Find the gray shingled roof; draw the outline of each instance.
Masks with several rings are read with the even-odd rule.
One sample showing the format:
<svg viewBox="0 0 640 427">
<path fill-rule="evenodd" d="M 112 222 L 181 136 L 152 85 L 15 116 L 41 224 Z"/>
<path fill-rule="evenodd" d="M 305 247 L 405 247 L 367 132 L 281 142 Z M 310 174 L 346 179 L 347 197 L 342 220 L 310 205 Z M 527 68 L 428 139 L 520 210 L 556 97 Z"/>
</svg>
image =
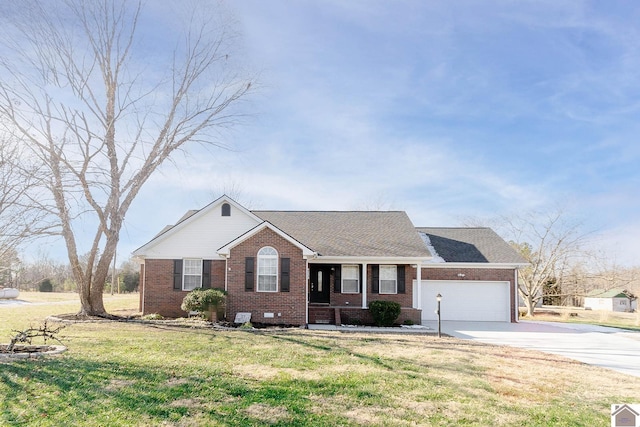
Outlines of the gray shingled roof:
<svg viewBox="0 0 640 427">
<path fill-rule="evenodd" d="M 524 259 L 507 243 L 490 228 L 451 228 L 417 227 L 418 232 L 425 233 L 428 237 L 437 254 L 447 262 L 480 263 L 497 263 L 512 264 L 527 263 Z"/>
<path fill-rule="evenodd" d="M 399 257 L 431 257 L 430 253 L 424 244 L 405 212 L 396 211 L 386 212 L 354 211 L 252 211 L 252 213 L 275 226 L 303 244 L 323 256 Z"/>
</svg>

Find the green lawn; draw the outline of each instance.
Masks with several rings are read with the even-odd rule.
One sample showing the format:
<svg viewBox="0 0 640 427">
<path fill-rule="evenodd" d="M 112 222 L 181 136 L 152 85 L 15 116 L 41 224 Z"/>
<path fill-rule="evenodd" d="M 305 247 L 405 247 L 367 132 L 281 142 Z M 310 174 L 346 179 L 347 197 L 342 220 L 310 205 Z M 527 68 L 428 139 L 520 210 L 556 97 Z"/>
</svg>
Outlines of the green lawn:
<svg viewBox="0 0 640 427">
<path fill-rule="evenodd" d="M 58 357 L 35 361 L 16 361 L 0 365 L 0 425 L 58 426 L 62 425 L 111 426 L 287 425 L 298 426 L 372 425 L 583 426 L 608 425 L 611 403 L 637 403 L 640 392 L 640 380 L 543 353 L 430 336 L 376 335 L 301 330 L 223 331 L 130 323 L 74 323 L 61 332 L 69 351 Z M 79 303 L 59 298 L 57 304 L 0 308 L 0 342 L 8 341 L 11 330 L 25 327 L 51 314 L 76 312 Z M 108 310 L 135 309 L 138 296 L 104 296 Z"/>
<path fill-rule="evenodd" d="M 585 310 L 581 308 L 563 307 L 544 307 L 535 311 L 533 318 L 527 317 L 522 317 L 523 321 L 531 319 L 539 321 L 546 321 L 589 324 L 640 331 L 640 312 L 633 313 L 621 312 L 613 312 L 593 310 Z"/>
</svg>

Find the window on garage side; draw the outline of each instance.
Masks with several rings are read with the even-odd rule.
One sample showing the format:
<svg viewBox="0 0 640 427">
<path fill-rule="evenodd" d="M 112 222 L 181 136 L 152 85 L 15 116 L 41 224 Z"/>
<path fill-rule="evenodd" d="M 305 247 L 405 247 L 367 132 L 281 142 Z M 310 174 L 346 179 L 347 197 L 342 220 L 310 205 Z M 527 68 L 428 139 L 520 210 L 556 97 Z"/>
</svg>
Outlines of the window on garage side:
<svg viewBox="0 0 640 427">
<path fill-rule="evenodd" d="M 202 283 L 202 259 L 183 259 L 183 290 L 188 291 L 201 287 Z"/>
<path fill-rule="evenodd" d="M 262 247 L 258 253 L 258 277 L 257 292 L 277 292 L 278 259 L 278 253 L 273 247 Z"/>
<path fill-rule="evenodd" d="M 397 294 L 397 265 L 380 265 L 379 270 L 379 294 Z"/>
<path fill-rule="evenodd" d="M 359 265 L 343 265 L 342 268 L 342 293 L 359 293 Z"/>
</svg>

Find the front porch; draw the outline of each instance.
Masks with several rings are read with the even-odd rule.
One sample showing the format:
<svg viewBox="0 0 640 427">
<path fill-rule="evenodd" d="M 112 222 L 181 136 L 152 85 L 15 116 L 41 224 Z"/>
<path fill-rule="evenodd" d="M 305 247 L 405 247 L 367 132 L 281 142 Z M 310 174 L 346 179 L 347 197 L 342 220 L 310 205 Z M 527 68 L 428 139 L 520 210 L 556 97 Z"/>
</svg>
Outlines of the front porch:
<svg viewBox="0 0 640 427">
<path fill-rule="evenodd" d="M 415 264 L 392 263 L 388 260 L 387 263 L 351 263 L 345 264 L 323 263 L 309 263 L 308 324 L 345 325 L 373 325 L 373 318 L 368 309 L 369 301 L 380 300 L 395 301 L 401 305 L 401 313 L 396 321 L 397 324 L 409 323 L 419 325 L 421 321 L 421 310 L 414 307 L 413 288 L 405 283 L 411 283 L 420 273 Z M 381 266 L 391 267 L 395 273 L 392 278 L 385 277 L 385 285 L 390 285 L 383 289 L 378 285 L 382 282 L 380 274 Z"/>
</svg>

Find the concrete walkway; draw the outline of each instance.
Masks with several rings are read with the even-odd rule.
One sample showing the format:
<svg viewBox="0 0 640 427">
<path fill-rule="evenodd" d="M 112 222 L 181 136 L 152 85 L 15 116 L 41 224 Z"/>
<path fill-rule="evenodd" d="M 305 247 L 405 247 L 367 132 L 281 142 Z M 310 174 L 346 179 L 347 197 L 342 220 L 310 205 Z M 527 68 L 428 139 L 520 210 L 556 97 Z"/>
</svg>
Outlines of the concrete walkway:
<svg viewBox="0 0 640 427">
<path fill-rule="evenodd" d="M 0 308 L 3 307 L 13 307 L 21 305 L 30 305 L 31 303 L 18 299 L 0 299 Z"/>
<path fill-rule="evenodd" d="M 640 333 L 613 328 L 590 325 L 553 322 L 521 321 L 515 324 L 500 322 L 466 322 L 442 321 L 442 332 L 451 336 L 497 345 L 503 345 L 535 350 L 567 357 L 584 363 L 614 370 L 626 374 L 640 377 Z M 428 322 L 427 326 L 437 329 L 437 322 Z"/>
</svg>

